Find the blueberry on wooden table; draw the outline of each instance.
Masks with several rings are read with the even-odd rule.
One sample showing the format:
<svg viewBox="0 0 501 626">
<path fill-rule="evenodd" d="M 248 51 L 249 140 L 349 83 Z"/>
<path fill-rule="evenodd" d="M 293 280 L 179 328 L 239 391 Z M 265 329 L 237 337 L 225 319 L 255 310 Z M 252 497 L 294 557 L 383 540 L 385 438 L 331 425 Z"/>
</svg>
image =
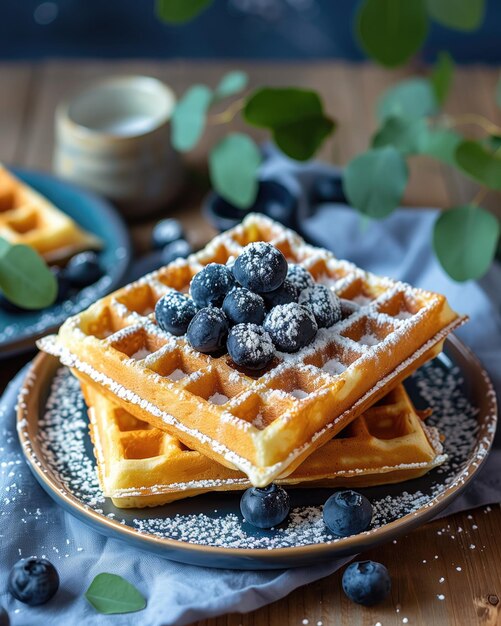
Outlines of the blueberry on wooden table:
<svg viewBox="0 0 501 626">
<path fill-rule="evenodd" d="M 73 286 L 80 288 L 88 286 L 96 282 L 102 276 L 103 272 L 100 266 L 98 255 L 94 252 L 88 251 L 76 255 L 70 259 L 65 269 L 65 274 Z"/>
<path fill-rule="evenodd" d="M 264 488 L 253 487 L 246 490 L 242 496 L 240 504 L 241 513 L 246 521 L 254 526 L 261 528 L 271 528 L 283 522 L 288 516 L 290 509 L 290 501 L 287 493 L 282 487 L 272 484 Z"/>
<path fill-rule="evenodd" d="M 188 327 L 186 337 L 190 345 L 196 350 L 203 353 L 211 353 L 220 351 L 225 346 L 229 328 L 228 321 L 225 314 L 221 309 L 212 306 L 201 309 L 197 312 L 191 321 Z"/>
<path fill-rule="evenodd" d="M 176 291 L 170 291 L 157 301 L 155 308 L 155 315 L 158 326 L 163 330 L 177 336 L 185 334 L 191 321 L 197 312 L 197 308 L 192 299 L 181 293 Z"/>
<path fill-rule="evenodd" d="M 225 265 L 214 263 L 210 263 L 197 273 L 193 278 L 190 285 L 190 293 L 197 306 L 202 307 L 213 306 L 220 307 L 229 291 L 236 285 L 234 276 L 230 268 Z"/>
<path fill-rule="evenodd" d="M 159 221 L 154 227 L 152 233 L 152 246 L 156 249 L 162 249 L 167 245 L 182 239 L 184 239 L 184 233 L 181 224 L 178 220 L 172 218 L 168 218 Z"/>
<path fill-rule="evenodd" d="M 351 490 L 345 490 L 334 493 L 326 502 L 323 509 L 323 518 L 326 525 L 333 534 L 339 537 L 344 537 L 357 534 L 364 531 L 369 527 L 372 517 L 372 507 L 368 499 L 361 494 Z"/>
<path fill-rule="evenodd" d="M 391 588 L 391 579 L 386 567 L 380 563 L 368 560 L 366 561 L 361 561 L 350 564 L 344 572 L 342 579 L 342 586 L 345 593 L 353 602 L 366 606 L 372 606 L 381 602 L 385 599 L 390 592 Z"/>
<path fill-rule="evenodd" d="M 238 324 L 231 329 L 228 336 L 227 345 L 228 352 L 233 361 L 239 366 L 254 370 L 262 369 L 268 365 L 273 358 L 274 354 L 274 347 L 271 339 L 269 335 L 262 327 L 255 324 Z"/>
<path fill-rule="evenodd" d="M 236 324 L 248 323 L 261 324 L 265 318 L 266 312 L 266 307 L 262 296 L 241 287 L 235 287 L 226 295 L 222 305 L 223 310 L 231 323 Z"/>
<path fill-rule="evenodd" d="M 48 559 L 40 559 L 32 557 L 27 559 L 22 559 L 15 564 L 10 573 L 8 581 L 8 588 L 10 593 L 18 600 L 28 605 L 33 606 L 44 604 L 50 600 L 55 594 L 59 587 L 59 576 L 56 569 Z"/>
<path fill-rule="evenodd" d="M 285 280 L 288 269 L 288 265 L 284 256 L 277 248 L 266 242 L 255 242 L 246 246 L 242 252 L 237 258 L 233 266 L 233 274 L 239 284 L 252 291 L 260 293 L 269 292 L 279 288 Z"/>
</svg>

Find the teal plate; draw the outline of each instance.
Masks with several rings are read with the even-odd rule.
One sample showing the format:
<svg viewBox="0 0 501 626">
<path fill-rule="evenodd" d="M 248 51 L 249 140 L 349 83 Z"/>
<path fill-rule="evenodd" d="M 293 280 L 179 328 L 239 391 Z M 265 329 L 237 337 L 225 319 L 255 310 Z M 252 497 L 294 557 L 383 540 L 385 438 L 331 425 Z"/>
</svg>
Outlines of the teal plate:
<svg viewBox="0 0 501 626">
<path fill-rule="evenodd" d="M 57 207 L 73 219 L 86 230 L 95 234 L 104 241 L 104 247 L 100 254 L 100 262 L 104 271 L 102 278 L 91 286 L 83 289 L 67 300 L 41 311 L 30 311 L 18 313 L 10 313 L 0 310 L 0 359 L 33 349 L 37 339 L 57 329 L 66 318 L 85 309 L 94 301 L 102 297 L 120 286 L 124 279 L 131 259 L 131 246 L 126 227 L 116 210 L 107 202 L 95 195 L 76 186 L 47 174 L 12 168 L 13 173 L 23 181 L 48 198 Z"/>
<path fill-rule="evenodd" d="M 260 530 L 243 521 L 239 508 L 240 496 L 238 492 L 213 492 L 150 509 L 119 509 L 103 496 L 98 484 L 85 404 L 77 380 L 53 357 L 41 353 L 33 363 L 21 391 L 18 413 L 18 431 L 24 454 L 36 478 L 51 497 L 72 514 L 101 533 L 177 561 L 196 565 L 241 569 L 267 569 L 301 566 L 360 552 L 392 539 L 424 523 L 442 511 L 474 478 L 489 452 L 495 432 L 497 415 L 496 398 L 488 376 L 475 356 L 455 336 L 446 341 L 444 354 L 422 367 L 404 383 L 417 409 L 433 408 L 429 423 L 438 427 L 445 436 L 444 450 L 448 456 L 446 462 L 423 477 L 397 484 L 360 489 L 372 502 L 374 514 L 370 529 L 358 535 L 344 538 L 333 538 L 322 521 L 322 505 L 333 490 L 313 488 L 289 489 L 292 507 L 290 518 L 276 529 Z"/>
</svg>

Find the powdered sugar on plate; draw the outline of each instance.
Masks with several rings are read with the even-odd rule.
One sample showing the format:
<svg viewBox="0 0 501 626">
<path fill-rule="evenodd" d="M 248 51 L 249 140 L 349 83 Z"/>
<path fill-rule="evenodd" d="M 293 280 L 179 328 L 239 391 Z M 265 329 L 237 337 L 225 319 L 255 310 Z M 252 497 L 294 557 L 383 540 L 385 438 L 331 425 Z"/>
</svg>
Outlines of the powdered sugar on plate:
<svg viewBox="0 0 501 626">
<path fill-rule="evenodd" d="M 88 424 L 85 405 L 77 382 L 66 368 L 60 368 L 54 378 L 43 418 L 39 422 L 38 438 L 46 464 L 60 483 L 62 491 L 70 492 L 87 508 L 109 518 L 118 525 L 125 525 L 141 534 L 172 539 L 206 546 L 253 549 L 268 549 L 343 542 L 330 535 L 322 520 L 322 506 L 331 491 L 324 489 L 290 490 L 293 507 L 289 519 L 282 527 L 263 532 L 244 523 L 239 512 L 239 493 L 213 493 L 164 506 L 137 512 L 117 509 L 103 496 L 99 487 L 91 444 L 87 434 Z M 443 359 L 424 365 L 409 381 L 410 395 L 420 408 L 430 406 L 434 412 L 428 423 L 439 428 L 445 437 L 444 448 L 449 460 L 425 477 L 396 485 L 361 490 L 370 498 L 374 508 L 373 523 L 368 533 L 376 533 L 381 526 L 407 515 L 415 515 L 420 509 L 433 507 L 437 497 L 452 485 L 464 481 L 471 467 L 478 464 L 487 451 L 487 444 L 478 438 L 477 407 L 471 404 L 464 390 L 460 370 Z M 34 463 L 41 465 L 28 444 L 26 451 Z"/>
</svg>

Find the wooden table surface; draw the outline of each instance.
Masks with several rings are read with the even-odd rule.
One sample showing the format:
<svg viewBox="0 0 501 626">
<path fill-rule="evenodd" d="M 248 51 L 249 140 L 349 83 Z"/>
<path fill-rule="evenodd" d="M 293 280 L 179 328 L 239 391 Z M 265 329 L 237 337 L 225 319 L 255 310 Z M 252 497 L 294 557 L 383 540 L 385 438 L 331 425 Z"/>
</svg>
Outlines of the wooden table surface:
<svg viewBox="0 0 501 626">
<path fill-rule="evenodd" d="M 308 625 L 312 626 L 424 624 L 448 625 L 501 624 L 501 507 L 496 505 L 456 515 L 430 523 L 391 544 L 379 548 L 362 556 L 385 563 L 391 573 L 393 584 L 391 596 L 380 606 L 370 609 L 361 608 L 347 600 L 340 588 L 340 572 L 294 592 L 284 599 L 247 615 L 235 614 L 197 622 L 196 626 L 261 626 Z M 342 164 L 364 149 L 375 126 L 374 105 L 379 94 L 390 84 L 404 75 L 404 71 L 386 71 L 366 64 L 358 65 L 331 62 L 294 64 L 263 63 L 119 61 L 85 61 L 71 62 L 47 61 L 39 63 L 0 63 L 0 161 L 9 164 L 50 171 L 53 145 L 53 117 L 56 104 L 96 79 L 115 74 L 143 73 L 159 77 L 171 85 L 178 94 L 198 80 L 213 86 L 225 71 L 237 67 L 249 71 L 252 85 L 294 85 L 315 88 L 323 94 L 327 111 L 339 121 L 339 129 L 334 139 L 327 143 L 321 155 L 326 160 Z M 412 159 L 410 184 L 404 201 L 407 205 L 440 207 L 469 202 L 476 193 L 476 186 L 451 169 L 421 157 Z M 221 127 L 213 126 L 208 129 L 202 142 L 187 160 L 192 173 L 190 186 L 169 212 L 183 221 L 194 246 L 202 246 L 214 233 L 199 214 L 200 201 L 206 189 L 205 160 L 207 148 L 221 132 Z M 501 125 L 501 116 L 493 98 L 499 69 L 471 66 L 457 71 L 447 109 L 450 114 L 478 112 Z M 22 356 L 0 364 L 0 390 L 29 357 Z M 146 249 L 151 226 L 150 222 L 131 226 L 136 249 L 140 253 Z M 490 194 L 484 203 L 496 210 L 496 195 Z M 478 130 L 470 126 L 464 129 L 474 136 Z M 242 128 L 243 124 L 236 119 L 232 128 Z M 258 139 L 265 137 L 262 132 L 251 132 Z"/>
</svg>

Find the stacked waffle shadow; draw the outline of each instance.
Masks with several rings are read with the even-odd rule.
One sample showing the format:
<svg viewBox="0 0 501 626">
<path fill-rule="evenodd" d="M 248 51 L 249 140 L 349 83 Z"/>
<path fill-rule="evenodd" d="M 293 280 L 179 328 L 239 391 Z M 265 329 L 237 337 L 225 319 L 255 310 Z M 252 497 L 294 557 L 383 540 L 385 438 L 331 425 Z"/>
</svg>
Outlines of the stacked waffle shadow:
<svg viewBox="0 0 501 626">
<path fill-rule="evenodd" d="M 331 440 L 362 413 L 377 402 L 420 365 L 438 353 L 447 334 L 464 320 L 449 308 L 445 297 L 362 271 L 354 265 L 334 258 L 329 252 L 308 245 L 294 233 L 263 217 L 251 215 L 239 226 L 214 239 L 206 248 L 185 260 L 179 260 L 95 303 L 85 312 L 66 321 L 57 337 L 47 337 L 39 343 L 42 349 L 57 356 L 77 374 L 83 385 L 136 419 L 168 434 L 182 445 L 233 470 L 241 470 L 255 486 L 263 486 L 276 479 L 290 476 L 312 453 Z M 192 278 L 210 263 L 232 264 L 248 244 L 263 241 L 272 244 L 289 262 L 307 270 L 317 284 L 323 285 L 340 299 L 341 308 L 335 322 L 319 329 L 295 352 L 286 352 L 278 340 L 264 369 L 253 370 L 237 364 L 228 353 L 204 354 L 190 345 L 186 335 L 176 336 L 160 328 L 154 312 L 159 299 L 172 292 L 188 293 Z M 378 452 L 380 468 L 389 466 Z"/>
</svg>

